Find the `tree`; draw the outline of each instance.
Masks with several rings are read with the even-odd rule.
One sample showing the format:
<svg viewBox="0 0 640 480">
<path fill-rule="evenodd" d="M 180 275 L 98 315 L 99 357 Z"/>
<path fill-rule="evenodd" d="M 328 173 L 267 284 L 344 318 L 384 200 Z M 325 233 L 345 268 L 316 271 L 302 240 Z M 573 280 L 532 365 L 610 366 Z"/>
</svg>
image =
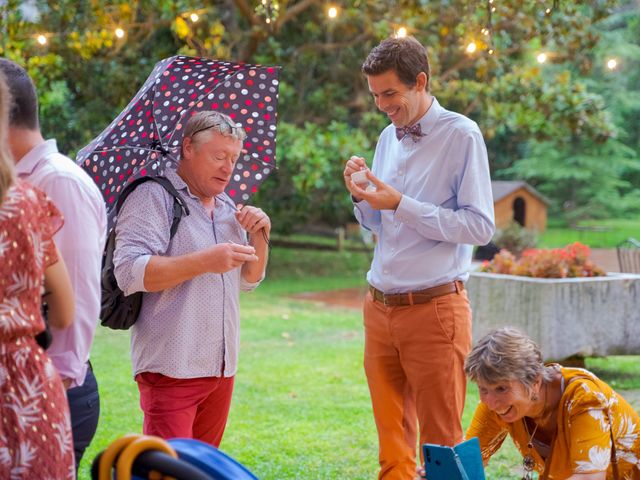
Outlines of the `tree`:
<svg viewBox="0 0 640 480">
<path fill-rule="evenodd" d="M 178 53 L 283 66 L 279 105 L 279 162 L 282 166 L 277 180 L 265 183 L 272 205 L 281 202 L 282 212 L 293 212 L 301 198 L 326 199 L 324 191 L 345 197 L 335 166 L 359 149 L 367 150 L 363 142 L 341 144 L 339 152 L 322 138 L 364 135 L 371 146 L 387 119 L 376 113 L 359 67 L 370 49 L 382 39 L 404 28 L 427 46 L 432 66 L 431 89 L 445 107 L 466 114 L 478 122 L 487 141 L 494 177 L 530 174 L 537 186 L 554 180 L 521 165 L 541 155 L 532 147 L 539 142 L 555 150 L 564 145 L 586 162 L 596 161 L 590 151 L 594 148 L 622 155 L 621 168 L 614 169 L 621 182 L 610 183 L 621 196 L 629 192 L 638 174 L 626 150 L 605 145 L 616 135 L 624 144 L 637 151 L 637 132 L 614 127 L 637 118 L 637 109 L 626 93 L 638 85 L 638 68 L 618 90 L 615 113 L 603 99 L 604 83 L 588 79 L 599 67 L 601 38 L 607 34 L 628 35 L 626 45 L 637 47 L 637 8 L 631 9 L 622 28 L 605 27 L 620 24 L 619 11 L 610 11 L 618 4 L 612 0 L 541 2 L 447 0 L 438 2 L 423 0 L 391 2 L 379 0 L 345 2 L 335 18 L 328 18 L 324 3 L 317 0 L 211 0 L 205 3 L 186 0 L 130 0 L 74 2 L 69 0 L 21 2 L 6 0 L 1 8 L 0 54 L 25 64 L 37 82 L 41 96 L 44 130 L 60 139 L 64 150 L 74 153 L 100 131 L 128 101 L 159 59 Z M 300 175 L 287 166 L 303 164 L 304 160 L 291 145 L 300 146 L 297 135 L 309 136 L 301 146 L 314 145 L 323 155 L 315 155 L 313 175 L 324 171 L 322 181 L 299 182 Z M 349 216 L 347 199 L 318 215 L 312 208 L 301 221 L 323 221 L 336 225 Z M 50 32 L 45 48 L 33 39 L 38 32 Z M 547 64 L 538 64 L 535 57 L 541 52 L 547 52 Z M 116 35 L 117 26 L 125 31 L 122 39 Z"/>
<path fill-rule="evenodd" d="M 579 131 L 569 137 L 553 136 L 543 144 L 530 141 L 523 144 L 523 157 L 515 162 L 512 169 L 503 170 L 501 174 L 514 175 L 528 180 L 553 200 L 552 213 L 560 214 L 571 223 L 588 218 L 595 218 L 640 212 L 640 135 L 635 127 L 640 120 L 640 11 L 631 2 L 621 6 L 611 15 L 598 24 L 597 28 L 602 39 L 594 50 L 588 54 L 590 63 L 594 66 L 589 77 L 584 78 L 580 84 L 583 89 L 592 93 L 593 101 L 602 104 L 597 107 L 607 113 L 615 126 L 610 137 L 603 141 L 589 133 Z M 613 58 L 621 65 L 611 70 L 605 65 Z M 566 77 L 571 74 L 565 70 Z M 571 75 L 579 74 L 574 70 Z"/>
</svg>

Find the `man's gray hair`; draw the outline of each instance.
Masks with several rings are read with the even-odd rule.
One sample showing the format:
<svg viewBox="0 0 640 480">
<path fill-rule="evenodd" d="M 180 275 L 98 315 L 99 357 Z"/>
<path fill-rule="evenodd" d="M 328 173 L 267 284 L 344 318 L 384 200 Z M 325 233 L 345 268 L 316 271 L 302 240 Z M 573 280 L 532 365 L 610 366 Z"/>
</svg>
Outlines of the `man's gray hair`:
<svg viewBox="0 0 640 480">
<path fill-rule="evenodd" d="M 516 380 L 521 382 L 528 391 L 540 376 L 546 381 L 552 380 L 555 368 L 544 365 L 540 348 L 531 338 L 512 327 L 505 327 L 491 331 L 479 340 L 468 356 L 465 362 L 465 374 L 476 383 L 480 380 L 489 384 L 494 384 L 504 381 Z"/>
<path fill-rule="evenodd" d="M 198 143 L 199 134 L 208 131 L 217 132 L 222 135 L 230 137 L 236 140 L 243 141 L 247 135 L 243 128 L 236 123 L 227 115 L 223 113 L 215 111 L 200 111 L 191 116 L 188 120 L 184 128 L 184 138 L 190 137 L 194 143 Z"/>
</svg>

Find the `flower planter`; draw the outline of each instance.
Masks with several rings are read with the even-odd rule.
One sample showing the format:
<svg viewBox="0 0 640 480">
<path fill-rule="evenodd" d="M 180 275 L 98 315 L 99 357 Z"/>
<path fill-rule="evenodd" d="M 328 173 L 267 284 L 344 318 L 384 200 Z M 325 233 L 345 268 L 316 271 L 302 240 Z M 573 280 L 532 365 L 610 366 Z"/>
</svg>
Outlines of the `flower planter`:
<svg viewBox="0 0 640 480">
<path fill-rule="evenodd" d="M 528 334 L 540 345 L 545 360 L 559 360 L 574 356 L 602 356 L 618 354 L 640 354 L 640 275 L 611 273 L 603 277 L 550 279 L 477 272 L 471 272 L 467 287 L 473 311 L 473 337 L 475 342 L 491 329 L 509 325 L 516 327 Z"/>
</svg>

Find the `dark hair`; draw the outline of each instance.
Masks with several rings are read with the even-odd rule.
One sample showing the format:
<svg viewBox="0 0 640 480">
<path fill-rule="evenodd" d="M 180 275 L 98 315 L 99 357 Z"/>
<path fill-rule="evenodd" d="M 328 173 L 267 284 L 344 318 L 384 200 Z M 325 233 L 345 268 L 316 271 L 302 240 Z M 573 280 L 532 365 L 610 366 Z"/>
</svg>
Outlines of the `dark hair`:
<svg viewBox="0 0 640 480">
<path fill-rule="evenodd" d="M 420 72 L 424 72 L 427 76 L 426 91 L 429 91 L 430 67 L 427 52 L 424 46 L 417 41 L 413 36 L 399 38 L 388 38 L 384 40 L 370 52 L 362 66 L 362 71 L 365 75 L 372 76 L 379 75 L 391 70 L 395 71 L 401 81 L 408 86 L 415 86 L 417 76 Z"/>
<path fill-rule="evenodd" d="M 0 69 L 0 207 L 2 204 L 6 194 L 13 183 L 14 179 L 14 163 L 10 153 L 7 138 L 7 129 L 9 105 L 11 104 L 11 98 L 4 76 Z"/>
<path fill-rule="evenodd" d="M 4 73 L 7 85 L 13 99 L 9 114 L 10 125 L 12 126 L 34 130 L 39 128 L 38 113 L 38 101 L 35 87 L 32 80 L 24 69 L 17 64 L 4 58 L 0 58 L 0 70 Z"/>
</svg>

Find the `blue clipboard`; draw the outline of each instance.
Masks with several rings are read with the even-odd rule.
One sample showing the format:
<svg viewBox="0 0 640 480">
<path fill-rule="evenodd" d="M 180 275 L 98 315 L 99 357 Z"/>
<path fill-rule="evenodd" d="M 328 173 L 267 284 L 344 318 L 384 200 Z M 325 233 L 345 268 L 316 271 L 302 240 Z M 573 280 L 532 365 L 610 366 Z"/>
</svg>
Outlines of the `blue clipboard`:
<svg viewBox="0 0 640 480">
<path fill-rule="evenodd" d="M 485 480 L 484 470 L 478 438 L 474 437 L 453 447 L 431 444 L 423 444 L 423 451 L 426 475 L 428 480 Z"/>
</svg>

